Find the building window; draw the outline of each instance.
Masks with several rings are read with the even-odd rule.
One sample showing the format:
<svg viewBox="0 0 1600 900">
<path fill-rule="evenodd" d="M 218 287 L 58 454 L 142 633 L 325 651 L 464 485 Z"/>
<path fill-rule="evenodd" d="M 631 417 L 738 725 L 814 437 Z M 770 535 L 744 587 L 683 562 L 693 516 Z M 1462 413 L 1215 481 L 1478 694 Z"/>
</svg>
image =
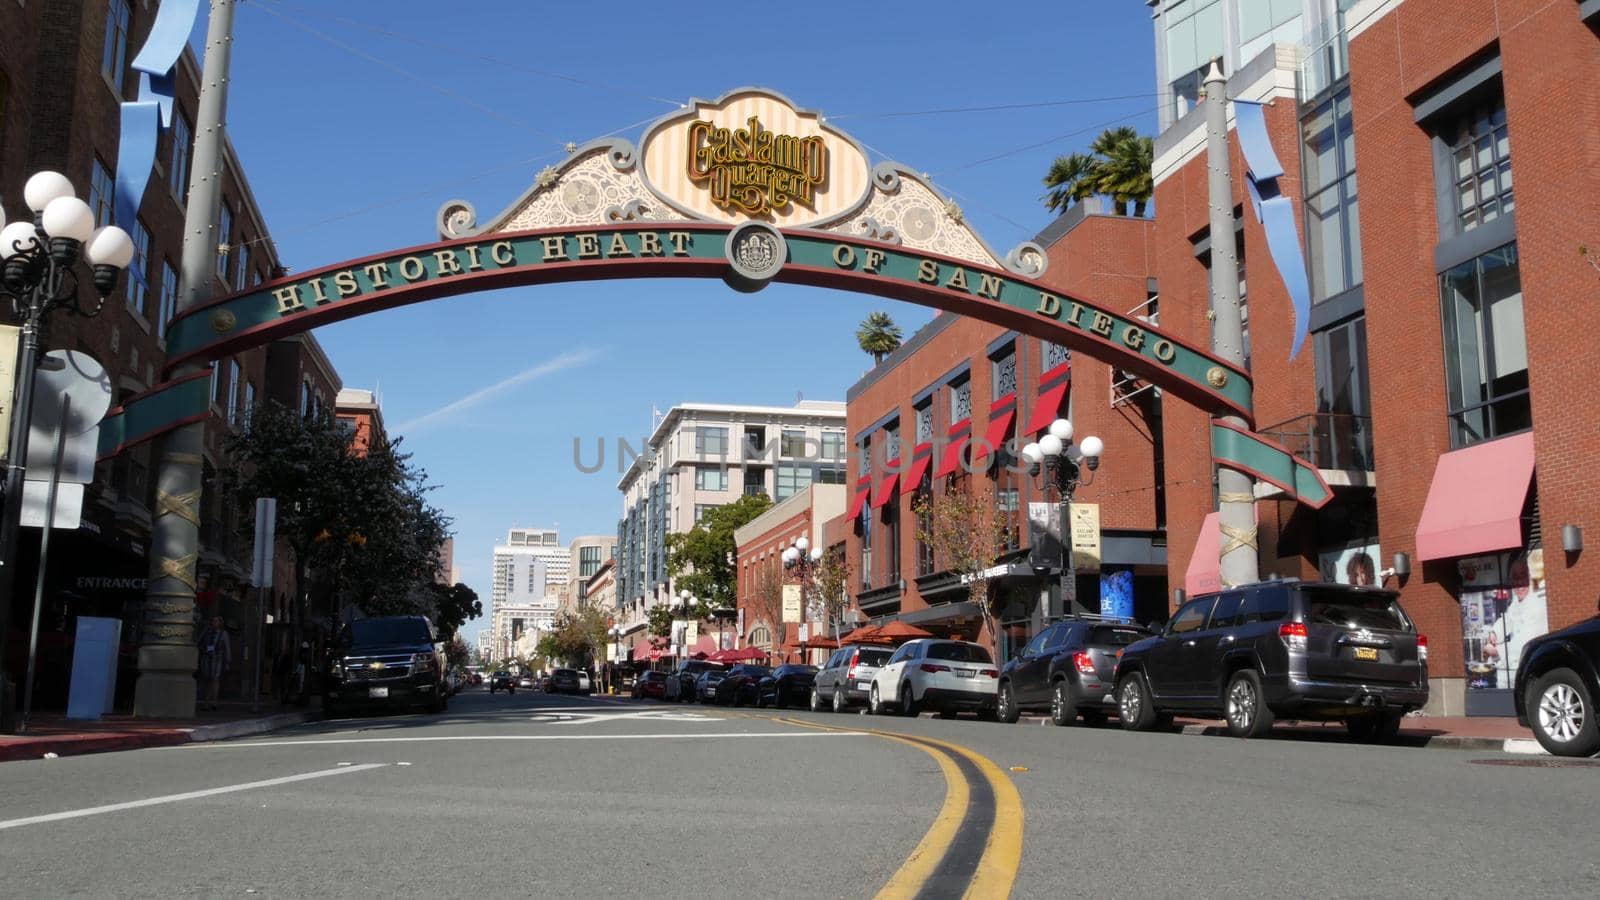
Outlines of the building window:
<svg viewBox="0 0 1600 900">
<path fill-rule="evenodd" d="M 142 219 L 135 219 L 132 236 L 134 247 L 134 258 L 128 272 L 126 295 L 129 308 L 143 318 L 147 315 L 149 284 L 150 248 L 150 235 Z"/>
<path fill-rule="evenodd" d="M 1492 103 L 1476 107 L 1459 119 L 1442 137 L 1448 142 L 1455 211 L 1459 229 L 1464 232 L 1513 211 L 1514 200 L 1508 132 L 1503 98 L 1497 97 Z"/>
<path fill-rule="evenodd" d="M 254 384 L 247 381 L 244 386 L 243 411 L 243 423 L 248 427 L 256 402 L 256 392 Z"/>
<path fill-rule="evenodd" d="M 131 11 L 128 0 L 109 0 L 108 14 L 102 58 L 102 73 L 111 82 L 119 97 L 123 95 L 127 65 L 127 47 L 130 27 Z"/>
<path fill-rule="evenodd" d="M 916 444 L 920 445 L 933 441 L 933 432 L 934 426 L 933 419 L 932 398 L 930 397 L 921 402 L 915 409 Z"/>
<path fill-rule="evenodd" d="M 232 233 L 233 217 L 233 212 L 229 204 L 225 201 L 219 205 L 219 217 L 216 238 L 218 245 L 216 261 L 216 273 L 219 278 L 227 283 L 229 276 L 230 242 Z"/>
<path fill-rule="evenodd" d="M 846 455 L 845 446 L 845 435 L 841 432 L 822 432 L 821 437 L 821 459 L 840 461 L 844 460 Z"/>
<path fill-rule="evenodd" d="M 790 458 L 805 458 L 807 454 L 805 435 L 803 430 L 784 429 L 781 433 L 780 456 Z"/>
<path fill-rule="evenodd" d="M 1224 6 L 1221 0 L 1165 0 L 1163 16 L 1166 29 L 1166 69 L 1173 101 L 1169 111 L 1172 121 L 1180 118 L 1196 104 L 1204 72 L 1210 60 L 1223 55 L 1225 48 L 1223 15 Z"/>
<path fill-rule="evenodd" d="M 862 436 L 859 440 L 858 453 L 858 473 L 862 478 L 871 474 L 871 434 Z"/>
<path fill-rule="evenodd" d="M 1450 269 L 1441 276 L 1442 311 L 1447 374 L 1447 391 L 1453 446 L 1459 447 L 1531 428 L 1527 353 L 1517 246 L 1513 243 Z"/>
<path fill-rule="evenodd" d="M 896 505 L 891 503 L 883 508 L 885 547 L 885 560 L 886 574 L 885 585 L 893 585 L 900 580 L 899 552 L 900 530 Z"/>
<path fill-rule="evenodd" d="M 900 440 L 898 422 L 886 426 L 883 431 L 884 437 L 884 462 L 890 462 L 900 459 L 901 453 L 901 444 Z"/>
<path fill-rule="evenodd" d="M 226 421 L 231 425 L 238 425 L 238 402 L 241 389 L 241 368 L 236 358 L 229 363 L 229 378 L 226 388 L 227 392 L 226 401 Z"/>
<path fill-rule="evenodd" d="M 96 157 L 93 162 L 90 190 L 88 201 L 94 216 L 94 223 L 97 228 L 113 223 L 115 189 L 113 177 L 108 168 Z"/>
<path fill-rule="evenodd" d="M 991 358 L 992 376 L 992 401 L 1015 393 L 1017 385 L 1015 343 L 1013 342 L 1001 350 L 997 356 Z"/>
<path fill-rule="evenodd" d="M 823 484 L 846 484 L 846 474 L 842 464 L 824 464 L 818 468 L 816 482 Z"/>
<path fill-rule="evenodd" d="M 949 387 L 951 422 L 957 423 L 970 419 L 971 415 L 971 388 L 970 381 L 967 375 L 963 374 L 958 380 L 951 383 Z"/>
<path fill-rule="evenodd" d="M 763 495 L 767 493 L 765 478 L 765 469 L 749 466 L 745 466 L 743 474 L 743 494 L 748 495 Z"/>
<path fill-rule="evenodd" d="M 585 546 L 580 548 L 579 577 L 586 579 L 592 577 L 598 570 L 602 563 L 602 548 L 598 546 Z M 696 509 L 696 523 L 700 517 L 699 507 Z"/>
<path fill-rule="evenodd" d="M 694 523 L 698 526 L 708 513 L 720 506 L 719 504 L 696 504 L 694 507 Z"/>
<path fill-rule="evenodd" d="M 725 456 L 727 452 L 728 430 L 723 427 L 696 427 L 695 432 L 695 449 L 697 454 L 703 456 L 710 455 Z"/>
<path fill-rule="evenodd" d="M 1065 346 L 1045 341 L 1041 341 L 1042 372 L 1049 372 L 1070 361 L 1070 352 Z"/>
<path fill-rule="evenodd" d="M 872 588 L 872 510 L 870 504 L 864 504 L 860 513 L 860 526 L 861 548 L 860 566 L 861 588 L 864 590 Z"/>
<path fill-rule="evenodd" d="M 696 489 L 704 491 L 726 491 L 728 487 L 728 473 L 725 468 L 714 466 L 699 466 L 695 468 L 696 476 Z"/>
<path fill-rule="evenodd" d="M 1321 469 L 1373 470 L 1366 327 L 1364 315 L 1314 335 L 1317 367 L 1317 405 L 1321 420 L 1312 428 L 1317 444 L 1312 448 L 1313 460 Z"/>
<path fill-rule="evenodd" d="M 1362 282 L 1362 272 L 1357 185 L 1349 87 L 1345 87 L 1317 106 L 1303 122 L 1303 175 L 1305 183 L 1305 207 L 1308 259 L 1314 303 L 1323 301 Z"/>
<path fill-rule="evenodd" d="M 1248 62 L 1272 43 L 1298 44 L 1302 37 L 1302 0 L 1238 0 L 1237 8 L 1241 63 Z"/>
<path fill-rule="evenodd" d="M 177 273 L 169 262 L 164 259 L 162 265 L 161 293 L 159 303 L 157 329 L 159 335 L 164 339 L 166 330 L 175 315 L 177 287 Z"/>
<path fill-rule="evenodd" d="M 932 485 L 931 474 L 925 473 L 921 482 L 917 487 L 913 508 L 916 512 L 917 531 L 916 536 L 916 576 L 930 575 L 935 571 L 934 548 L 925 538 L 932 531 L 932 509 L 930 503 L 932 496 Z"/>
<path fill-rule="evenodd" d="M 237 250 L 237 265 L 233 285 L 235 290 L 243 290 L 246 286 L 247 278 L 249 274 L 251 261 L 250 242 L 247 236 L 242 234 Z"/>
<path fill-rule="evenodd" d="M 802 491 L 811 484 L 813 476 L 813 469 L 808 465 L 781 463 L 776 466 L 776 500 L 780 502 Z"/>
<path fill-rule="evenodd" d="M 168 172 L 169 186 L 175 196 L 182 202 L 186 202 L 193 138 L 192 127 L 180 109 L 175 111 L 172 123 L 172 162 Z"/>
</svg>

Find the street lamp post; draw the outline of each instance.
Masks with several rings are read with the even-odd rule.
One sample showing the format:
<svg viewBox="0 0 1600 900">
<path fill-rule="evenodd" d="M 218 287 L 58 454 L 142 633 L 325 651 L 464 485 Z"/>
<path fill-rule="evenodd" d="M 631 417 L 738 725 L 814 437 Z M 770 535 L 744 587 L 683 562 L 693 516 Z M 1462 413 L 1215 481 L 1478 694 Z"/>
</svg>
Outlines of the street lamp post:
<svg viewBox="0 0 1600 900">
<path fill-rule="evenodd" d="M 1047 617 L 1047 623 L 1069 612 L 1075 614 L 1079 611 L 1076 596 L 1075 573 L 1071 542 L 1070 507 L 1076 488 L 1092 483 L 1095 472 L 1099 466 L 1104 447 L 1102 440 L 1095 436 L 1085 437 L 1080 445 L 1072 445 L 1073 427 L 1069 420 L 1057 419 L 1050 424 L 1047 434 L 1036 443 L 1030 443 L 1022 448 L 1021 455 L 1027 464 L 1029 476 L 1042 477 L 1044 489 L 1054 486 L 1059 498 L 1060 544 L 1062 557 L 1059 598 Z"/>
<path fill-rule="evenodd" d="M 10 301 L 12 317 L 21 323 L 12 403 L 3 514 L 0 520 L 0 732 L 10 732 L 13 702 L 4 664 L 17 565 L 17 552 L 36 369 L 42 365 L 38 354 L 41 333 L 50 312 L 59 311 L 88 318 L 99 314 L 135 251 L 130 235 L 114 225 L 96 228 L 93 209 L 77 196 L 69 180 L 58 172 L 42 171 L 29 178 L 24 187 L 24 201 L 33 213 L 33 222 L 19 221 L 7 225 L 0 209 L 0 295 Z M 97 301 L 86 307 L 79 297 L 79 277 L 74 267 L 81 259 L 90 265 Z"/>
<path fill-rule="evenodd" d="M 801 607 L 803 616 L 811 612 L 810 605 L 814 591 L 813 579 L 815 568 L 823 556 L 821 548 L 811 548 L 809 539 L 802 535 L 793 541 L 790 547 L 785 549 L 781 555 L 781 559 L 785 568 L 791 570 L 798 579 L 801 592 Z"/>
</svg>

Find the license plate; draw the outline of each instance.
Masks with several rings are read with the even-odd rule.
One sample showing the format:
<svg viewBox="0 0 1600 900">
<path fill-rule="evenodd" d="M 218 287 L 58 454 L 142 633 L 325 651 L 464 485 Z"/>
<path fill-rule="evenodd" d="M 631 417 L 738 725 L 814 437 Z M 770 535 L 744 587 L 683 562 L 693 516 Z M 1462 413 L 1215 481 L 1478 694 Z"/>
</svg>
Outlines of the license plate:
<svg viewBox="0 0 1600 900">
<path fill-rule="evenodd" d="M 870 690 L 870 682 L 857 682 L 856 686 L 858 690 Z"/>
<path fill-rule="evenodd" d="M 976 672 L 972 669 L 956 669 L 955 672 L 957 676 L 967 678 L 975 677 Z"/>
<path fill-rule="evenodd" d="M 369 698 L 387 698 L 389 694 L 389 687 L 371 687 L 369 690 Z"/>
<path fill-rule="evenodd" d="M 1376 648 L 1364 647 L 1356 647 L 1354 653 L 1355 659 L 1359 660 L 1374 661 L 1378 660 L 1378 652 Z"/>
</svg>

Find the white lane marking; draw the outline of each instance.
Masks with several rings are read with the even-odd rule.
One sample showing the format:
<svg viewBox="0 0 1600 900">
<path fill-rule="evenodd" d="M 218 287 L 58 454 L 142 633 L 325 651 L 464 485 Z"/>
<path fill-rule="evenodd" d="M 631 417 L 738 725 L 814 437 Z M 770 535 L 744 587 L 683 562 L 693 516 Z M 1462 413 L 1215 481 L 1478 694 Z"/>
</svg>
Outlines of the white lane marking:
<svg viewBox="0 0 1600 900">
<path fill-rule="evenodd" d="M 716 720 L 712 717 L 697 713 L 648 710 L 636 712 L 573 713 L 541 713 L 530 716 L 529 721 L 544 724 L 583 725 L 621 720 L 710 722 Z"/>
<path fill-rule="evenodd" d="M 247 790 L 274 786 L 383 767 L 386 763 L 366 763 L 357 765 L 343 764 L 339 767 L 302 774 L 145 799 L 23 818 L 0 821 L 0 830 L 176 802 Z"/>
<path fill-rule="evenodd" d="M 346 744 L 480 741 L 629 740 L 660 740 L 726 738 L 818 738 L 852 736 L 868 736 L 867 732 L 840 732 L 703 733 L 697 734 L 597 734 L 481 735 L 352 738 L 242 742 L 210 742 L 186 745 L 184 749 L 196 751 L 206 749 L 237 749 L 286 746 L 341 745 Z"/>
</svg>

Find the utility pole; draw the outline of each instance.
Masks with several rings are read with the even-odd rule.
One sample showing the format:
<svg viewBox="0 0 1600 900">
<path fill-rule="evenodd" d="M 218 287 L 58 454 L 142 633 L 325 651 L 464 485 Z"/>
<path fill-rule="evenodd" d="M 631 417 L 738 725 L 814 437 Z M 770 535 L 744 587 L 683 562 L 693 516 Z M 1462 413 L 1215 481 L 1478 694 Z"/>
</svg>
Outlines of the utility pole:
<svg viewBox="0 0 1600 900">
<path fill-rule="evenodd" d="M 191 718 L 195 711 L 197 650 L 193 635 L 205 423 L 195 423 L 173 431 L 162 440 L 158 457 L 157 500 L 150 547 L 150 567 L 134 706 L 135 716 L 150 718 Z M 210 298 L 219 243 L 228 236 L 215 233 L 223 173 L 223 139 L 235 0 L 211 0 L 203 62 L 185 219 L 177 311 L 181 313 Z M 188 363 L 174 374 L 180 376 L 205 369 L 205 363 Z"/>
<path fill-rule="evenodd" d="M 1234 238 L 1233 199 L 1226 119 L 1226 81 L 1218 59 L 1213 59 L 1204 82 L 1206 111 L 1210 235 L 1212 347 L 1213 354 L 1243 370 L 1245 366 L 1242 319 L 1238 291 L 1238 266 Z M 1216 472 L 1221 536 L 1219 578 L 1224 587 L 1258 581 L 1259 572 L 1253 480 L 1247 473 L 1219 465 Z M 1236 416 L 1226 416 L 1222 421 L 1243 426 L 1248 424 Z M 1230 377 L 1219 369 L 1217 376 Z"/>
</svg>

